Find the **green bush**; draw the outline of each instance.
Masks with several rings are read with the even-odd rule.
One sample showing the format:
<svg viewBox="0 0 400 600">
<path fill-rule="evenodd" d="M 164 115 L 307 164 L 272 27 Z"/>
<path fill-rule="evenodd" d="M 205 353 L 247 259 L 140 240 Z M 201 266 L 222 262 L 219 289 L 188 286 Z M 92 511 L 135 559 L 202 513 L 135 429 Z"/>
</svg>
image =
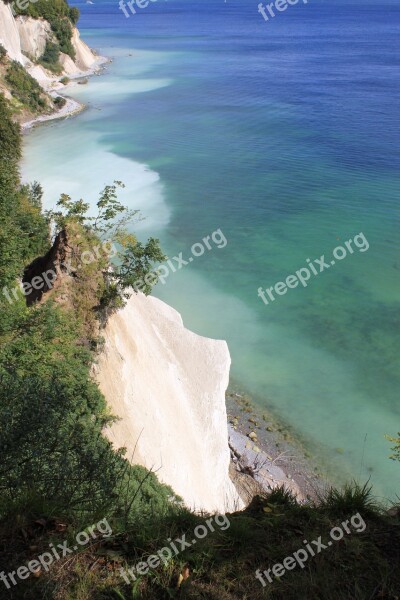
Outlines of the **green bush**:
<svg viewBox="0 0 400 600">
<path fill-rule="evenodd" d="M 66 99 L 60 96 L 57 96 L 53 101 L 55 106 L 59 109 L 63 108 L 64 107 L 66 103 Z"/>
<path fill-rule="evenodd" d="M 394 444 L 392 447 L 393 454 L 389 457 L 393 460 L 397 460 L 400 461 L 400 432 L 399 432 L 397 437 L 386 436 L 386 437 L 390 442 Z"/>
<path fill-rule="evenodd" d="M 59 63 L 60 52 L 60 48 L 59 44 L 53 42 L 47 41 L 46 44 L 45 50 L 42 56 L 40 57 L 39 62 L 46 68 L 56 73 L 61 71 L 61 67 Z"/>
<path fill-rule="evenodd" d="M 57 17 L 66 17 L 70 18 L 70 12 L 71 10 L 66 0 L 38 0 L 34 2 L 25 3 L 27 4 L 26 8 L 20 8 L 17 3 L 14 3 L 13 9 L 17 14 L 30 16 L 35 18 L 39 18 L 41 17 L 49 21 Z M 8 0 L 9 4 L 12 0 Z"/>
<path fill-rule="evenodd" d="M 7 70 L 7 73 L 5 78 L 10 87 L 12 95 L 28 108 L 33 111 L 37 112 L 46 107 L 46 102 L 43 97 L 43 90 L 35 79 L 28 74 L 21 64 L 13 60 Z"/>
<path fill-rule="evenodd" d="M 7 57 L 7 52 L 5 48 L 0 44 L 0 64 L 3 64 L 5 61 L 6 55 Z"/>
<path fill-rule="evenodd" d="M 80 16 L 80 12 L 78 8 L 76 7 L 71 7 L 69 13 L 69 17 L 72 23 L 75 25 L 78 23 Z"/>
<path fill-rule="evenodd" d="M 21 156 L 21 139 L 19 126 L 12 122 L 10 110 L 4 97 L 0 94 L 0 239 L 0 291 L 5 286 L 9 286 L 14 284 L 16 277 L 21 276 L 24 266 L 36 256 L 47 250 L 48 246 L 48 224 L 46 219 L 41 213 L 41 188 L 36 186 L 20 188 L 19 183 L 18 162 Z M 1 299 L 5 300 L 4 296 L 0 295 L 0 308 L 2 315 L 0 322 L 0 331 L 6 317 L 6 312 L 1 306 Z"/>
<path fill-rule="evenodd" d="M 106 408 L 105 400 L 90 374 L 97 340 L 89 334 L 99 335 L 88 327 L 88 320 L 97 318 L 93 307 L 98 304 L 104 287 L 103 272 L 109 268 L 106 254 L 82 270 L 82 275 L 69 290 L 69 309 L 51 301 L 28 308 L 22 294 L 10 304 L 0 292 L 0 519 L 15 514 L 28 514 L 38 506 L 56 507 L 64 513 L 76 516 L 105 511 L 126 523 L 135 519 L 134 515 L 159 514 L 169 509 L 173 491 L 159 482 L 154 474 L 141 467 L 132 467 L 124 457 L 123 451 L 115 451 L 103 434 L 103 428 L 113 420 Z M 0 290 L 7 286 L 11 294 L 26 265 L 49 249 L 49 221 L 41 212 L 42 189 L 39 183 L 20 186 L 18 163 L 21 156 L 21 139 L 18 125 L 13 124 L 6 99 L 0 94 Z M 74 244 L 73 233 L 77 235 L 80 252 L 100 242 L 100 232 L 106 233 L 117 214 L 127 212 L 116 200 L 113 187 L 107 187 L 98 202 L 99 214 L 93 222 L 86 215 L 87 206 L 84 202 L 73 203 L 65 195 L 59 203 L 68 213 L 58 216 L 70 233 L 68 241 Z M 31 78 L 23 76 L 19 63 L 12 63 L 8 77 L 21 96 L 33 92 Z"/>
<path fill-rule="evenodd" d="M 61 17 L 57 17 L 49 20 L 52 30 L 58 39 L 60 51 L 70 56 L 74 60 L 76 55 L 75 50 L 72 45 L 71 38 L 72 40 L 72 27 L 70 22 L 68 19 Z"/>
</svg>

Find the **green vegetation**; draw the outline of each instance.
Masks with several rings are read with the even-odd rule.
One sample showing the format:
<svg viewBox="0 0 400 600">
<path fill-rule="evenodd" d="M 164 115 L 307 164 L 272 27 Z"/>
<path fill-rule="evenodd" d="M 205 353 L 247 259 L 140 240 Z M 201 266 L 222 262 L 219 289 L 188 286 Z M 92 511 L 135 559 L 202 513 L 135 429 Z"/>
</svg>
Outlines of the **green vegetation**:
<svg viewBox="0 0 400 600">
<path fill-rule="evenodd" d="M 41 64 L 47 69 L 57 74 L 61 72 L 61 66 L 59 63 L 60 52 L 60 48 L 59 44 L 47 41 L 46 44 L 45 50 L 42 56 L 40 57 L 39 62 Z"/>
<path fill-rule="evenodd" d="M 159 483 L 155 475 L 140 467 L 132 467 L 124 457 L 124 451 L 116 451 L 102 433 L 105 426 L 113 421 L 106 409 L 104 398 L 90 376 L 90 368 L 95 358 L 94 352 L 101 342 L 95 308 L 100 309 L 100 300 L 106 285 L 104 274 L 109 271 L 106 252 L 98 252 L 94 262 L 85 266 L 80 276 L 73 281 L 68 276 L 62 292 L 70 297 L 67 304 L 62 304 L 55 290 L 46 302 L 28 308 L 22 294 L 11 304 L 4 294 L 0 293 L 0 453 L 0 535 L 4 540 L 4 533 L 10 523 L 36 515 L 60 515 L 74 523 L 93 521 L 101 511 L 125 524 L 154 515 L 160 516 L 179 509 L 179 504 L 171 489 Z M 13 123 L 6 101 L 0 95 L 0 288 L 14 289 L 27 264 L 50 249 L 49 223 L 54 216 L 59 234 L 63 234 L 74 249 L 72 269 L 83 252 L 102 242 L 100 234 L 113 231 L 110 221 L 119 213 L 126 216 L 116 226 L 120 234 L 128 216 L 127 211 L 114 198 L 110 189 L 106 189 L 99 202 L 100 212 L 94 224 L 83 216 L 83 202 L 74 203 L 64 195 L 60 203 L 62 211 L 54 215 L 43 215 L 41 208 L 42 188 L 37 182 L 29 186 L 20 186 L 18 164 L 21 154 L 21 140 L 18 126 Z"/>
<path fill-rule="evenodd" d="M 117 189 L 124 186 L 121 182 L 117 181 L 112 185 L 106 186 L 100 196 L 97 206 L 98 212 L 96 217 L 88 217 L 89 205 L 81 200 L 73 201 L 68 195 L 62 195 L 58 203 L 61 210 L 52 213 L 51 216 L 55 223 L 56 231 L 60 232 L 66 228 L 71 232 L 71 225 L 82 228 L 87 240 L 91 241 L 93 246 L 101 240 L 108 239 L 115 241 L 119 249 L 116 255 L 112 273 L 107 272 L 107 264 L 99 266 L 103 271 L 103 279 L 97 286 L 99 302 L 98 311 L 109 314 L 113 311 L 123 307 L 126 299 L 131 293 L 130 288 L 141 291 L 147 295 L 151 293 L 152 288 L 159 280 L 155 265 L 165 260 L 165 256 L 162 252 L 158 240 L 151 238 L 144 244 L 136 240 L 135 236 L 129 233 L 126 228 L 127 224 L 138 218 L 138 211 L 129 211 L 117 200 Z"/>
<path fill-rule="evenodd" d="M 71 7 L 69 10 L 69 15 L 68 13 L 69 18 L 73 24 L 74 25 L 76 25 L 78 23 L 80 16 L 80 12 L 78 8 L 76 7 Z"/>
<path fill-rule="evenodd" d="M 7 52 L 5 48 L 0 44 L 0 64 L 3 64 L 7 55 Z"/>
<path fill-rule="evenodd" d="M 390 458 L 394 460 L 400 461 L 400 432 L 399 432 L 397 437 L 395 437 L 387 436 L 388 441 L 389 441 L 395 445 L 392 448 L 393 453 Z"/>
<path fill-rule="evenodd" d="M 60 96 L 57 96 L 54 100 L 54 105 L 59 109 L 63 108 L 64 107 L 66 103 L 66 99 Z"/>
<path fill-rule="evenodd" d="M 139 518 L 127 527 L 123 521 L 114 518 L 109 520 L 114 535 L 100 543 L 95 542 L 54 564 L 48 574 L 19 583 L 16 598 L 27 600 L 165 600 L 173 598 L 184 600 L 396 600 L 400 586 L 398 563 L 400 552 L 400 516 L 390 516 L 376 506 L 368 489 L 352 486 L 342 494 L 329 492 L 318 505 L 299 505 L 289 493 L 279 489 L 264 497 L 255 497 L 246 511 L 227 516 L 230 526 L 219 527 L 214 521 L 214 530 L 201 540 L 142 575 L 134 570 L 135 579 L 128 584 L 121 576 L 120 569 L 135 568 L 172 542 L 181 550 L 180 540 L 192 542 L 196 526 L 205 524 L 207 517 L 191 514 L 183 509 L 161 516 Z M 63 534 L 57 533 L 57 524 L 46 518 L 43 526 L 35 525 L 33 520 L 10 524 L 4 529 L 5 549 L 1 556 L 3 569 L 8 572 L 27 562 L 32 555 L 27 550 L 27 544 L 35 544 L 35 557 L 47 550 L 50 541 L 71 540 L 79 530 L 78 522 L 60 521 L 69 525 Z M 270 570 L 271 583 L 264 577 L 265 588 L 256 576 L 256 570 L 267 571 L 305 547 L 305 539 L 316 553 L 303 560 L 303 568 L 294 560 L 294 567 L 277 577 Z M 328 547 L 331 529 L 340 527 L 343 536 Z M 17 535 L 19 526 L 30 532 L 27 542 Z M 15 546 L 13 555 L 7 551 L 7 541 Z M 318 539 L 326 546 L 318 550 Z M 343 528 L 342 523 L 347 523 L 349 533 Z"/>
<path fill-rule="evenodd" d="M 59 44 L 60 51 L 70 56 L 74 61 L 75 57 L 75 50 L 72 44 L 72 27 L 68 18 L 58 17 L 53 19 L 49 20 L 52 30 L 58 40 Z"/>
<path fill-rule="evenodd" d="M 34 2 L 25 3 L 27 4 L 26 8 L 20 8 L 16 2 L 13 7 L 16 14 L 28 15 L 35 18 L 43 18 L 49 21 L 58 17 L 67 17 L 73 22 L 77 23 L 77 14 L 79 20 L 79 9 L 69 7 L 67 0 L 38 0 Z M 11 3 L 10 0 L 4 0 L 8 3 Z"/>
<path fill-rule="evenodd" d="M 16 61 L 12 61 L 7 68 L 5 79 L 10 88 L 11 93 L 16 99 L 33 112 L 43 111 L 46 107 L 46 98 L 41 87 L 35 79 L 29 75 L 22 65 Z"/>
<path fill-rule="evenodd" d="M 20 188 L 19 183 L 18 165 L 21 155 L 21 139 L 18 125 L 12 123 L 10 111 L 4 98 L 0 93 L 0 243 L 0 288 L 13 285 L 17 276 L 21 273 L 25 265 L 33 258 L 44 251 L 48 245 L 48 233 L 47 219 L 41 214 L 40 199 L 40 190 L 36 186 Z M 3 328 L 4 319 L 11 313 L 4 305 L 0 324 Z M 0 303 L 5 298 L 0 294 Z"/>
</svg>

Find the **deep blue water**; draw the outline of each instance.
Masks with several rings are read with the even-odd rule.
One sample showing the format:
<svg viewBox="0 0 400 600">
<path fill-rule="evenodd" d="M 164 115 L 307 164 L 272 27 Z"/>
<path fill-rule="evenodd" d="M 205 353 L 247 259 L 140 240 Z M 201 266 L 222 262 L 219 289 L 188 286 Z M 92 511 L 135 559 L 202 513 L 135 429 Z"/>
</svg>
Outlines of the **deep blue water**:
<svg viewBox="0 0 400 600">
<path fill-rule="evenodd" d="M 32 134 L 30 144 L 44 154 L 61 131 L 74 149 L 74 167 L 88 163 L 79 153 L 91 135 L 98 146 L 118 157 L 145 164 L 159 175 L 163 199 L 169 211 L 169 221 L 151 217 L 146 232 L 158 235 L 171 256 L 182 251 L 187 257 L 193 244 L 220 228 L 228 240 L 227 248 L 211 250 L 174 275 L 155 292 L 180 310 L 187 326 L 202 334 L 227 339 L 233 359 L 232 376 L 262 405 L 277 413 L 317 453 L 330 473 L 337 471 L 364 481 L 370 476 L 379 495 L 399 493 L 400 467 L 389 460 L 390 446 L 383 436 L 400 430 L 399 323 L 400 317 L 399 254 L 399 103 L 400 95 L 399 62 L 400 5 L 301 2 L 267 22 L 257 13 L 257 1 L 156 1 L 127 19 L 114 1 L 91 4 L 76 3 L 82 10 L 80 29 L 87 43 L 116 58 L 106 74 L 79 92 L 92 108 L 78 119 Z M 306 260 L 331 255 L 334 248 L 362 232 L 370 245 L 368 251 L 356 252 L 309 282 L 265 305 L 256 294 L 259 287 L 268 288 L 306 265 Z M 97 170 L 95 152 L 90 173 L 80 172 L 79 177 L 97 189 L 114 178 L 113 161 Z M 146 199 L 137 188 L 131 201 L 146 214 Z M 48 166 L 42 166 L 44 183 Z"/>
</svg>

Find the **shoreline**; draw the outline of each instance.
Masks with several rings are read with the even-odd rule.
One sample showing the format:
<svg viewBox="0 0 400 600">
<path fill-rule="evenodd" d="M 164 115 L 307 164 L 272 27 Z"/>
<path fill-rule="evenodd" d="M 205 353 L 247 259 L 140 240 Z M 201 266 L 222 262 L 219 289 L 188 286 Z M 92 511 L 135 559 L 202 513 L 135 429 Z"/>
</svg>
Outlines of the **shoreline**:
<svg viewBox="0 0 400 600">
<path fill-rule="evenodd" d="M 70 117 L 74 116 L 78 114 L 86 109 L 86 105 L 77 101 L 73 99 L 68 96 L 60 96 L 66 100 L 66 104 L 60 109 L 55 112 L 48 115 L 42 115 L 28 121 L 23 122 L 20 124 L 22 133 L 27 133 L 38 125 L 51 121 Z"/>
<path fill-rule="evenodd" d="M 292 436 L 288 430 L 269 411 L 258 406 L 244 393 L 231 383 L 226 393 L 229 445 L 231 453 L 231 476 L 239 489 L 239 493 L 269 493 L 274 489 L 283 485 L 286 489 L 290 490 L 300 503 L 317 501 L 319 496 L 333 483 L 321 472 L 321 468 L 298 439 Z"/>
<path fill-rule="evenodd" d="M 47 122 L 67 118 L 78 115 L 86 109 L 87 105 L 63 93 L 65 91 L 77 84 L 80 79 L 89 78 L 95 75 L 99 76 L 105 69 L 107 64 L 111 63 L 112 59 L 105 57 L 99 56 L 95 64 L 89 69 L 85 71 L 80 71 L 73 75 L 68 76 L 69 82 L 65 85 L 61 84 L 59 80 L 53 80 L 51 86 L 42 86 L 45 91 L 52 97 L 60 96 L 66 100 L 66 104 L 61 109 L 57 109 L 49 115 L 41 115 L 32 119 L 27 120 L 20 123 L 21 130 L 24 135 L 36 126 Z M 57 82 L 59 86 L 54 87 Z M 56 92 L 61 89 L 61 93 Z"/>
</svg>

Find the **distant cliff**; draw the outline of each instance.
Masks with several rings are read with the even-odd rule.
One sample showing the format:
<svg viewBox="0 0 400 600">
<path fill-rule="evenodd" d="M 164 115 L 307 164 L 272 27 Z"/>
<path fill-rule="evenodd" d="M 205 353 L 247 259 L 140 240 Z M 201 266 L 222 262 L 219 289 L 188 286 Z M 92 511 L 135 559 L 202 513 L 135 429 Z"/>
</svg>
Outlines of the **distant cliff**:
<svg viewBox="0 0 400 600">
<path fill-rule="evenodd" d="M 44 53 L 47 43 L 56 43 L 57 39 L 48 21 L 42 18 L 36 18 L 28 16 L 18 16 L 14 17 L 10 5 L 0 0 L 0 42 L 7 51 L 12 60 L 16 60 L 28 69 L 32 69 Z M 75 59 L 60 51 L 59 59 L 62 69 L 61 75 L 77 75 L 90 69 L 97 63 L 98 57 L 93 52 L 80 38 L 80 34 L 76 27 L 72 27 L 72 46 L 75 52 Z M 48 79 L 56 79 L 52 73 L 41 66 L 39 67 Z"/>
<path fill-rule="evenodd" d="M 17 98 L 21 104 L 14 107 L 16 112 L 29 111 L 18 120 L 27 120 L 37 114 L 48 114 L 61 106 L 53 106 L 53 100 L 63 88 L 66 78 L 83 76 L 92 73 L 104 60 L 99 57 L 82 41 L 78 30 L 68 16 L 62 16 L 49 21 L 42 17 L 26 15 L 14 15 L 10 4 L 0 0 L 0 44 L 7 53 L 6 61 L 0 68 L 0 90 L 8 99 Z M 42 99 L 42 107 L 34 111 L 28 106 L 23 106 L 24 102 L 15 92 L 7 76 L 10 69 L 18 72 L 18 65 L 24 68 L 27 74 L 27 78 L 31 77 L 38 82 L 43 92 Z M 20 71 L 17 78 L 21 78 Z M 17 65 L 11 63 L 15 61 Z"/>
</svg>

